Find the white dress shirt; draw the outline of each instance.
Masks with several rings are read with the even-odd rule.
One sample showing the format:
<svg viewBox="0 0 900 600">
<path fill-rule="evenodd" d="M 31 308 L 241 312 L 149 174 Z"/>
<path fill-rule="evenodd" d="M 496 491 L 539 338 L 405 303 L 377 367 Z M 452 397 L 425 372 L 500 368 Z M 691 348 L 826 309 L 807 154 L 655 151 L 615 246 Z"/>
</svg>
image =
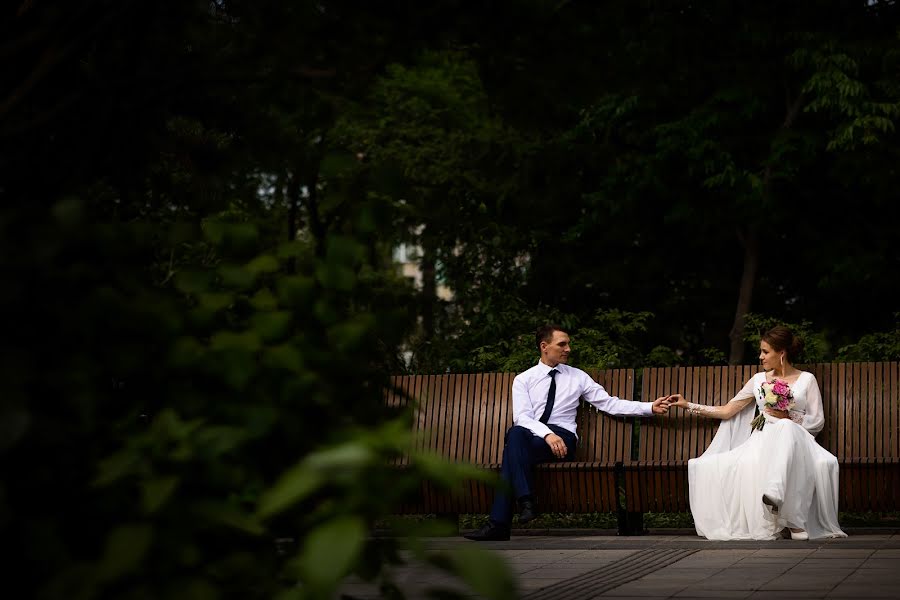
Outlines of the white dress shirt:
<svg viewBox="0 0 900 600">
<path fill-rule="evenodd" d="M 652 416 L 652 403 L 626 400 L 609 395 L 605 389 L 582 370 L 560 363 L 555 368 L 559 373 L 555 376 L 556 388 L 554 405 L 548 423 L 562 427 L 576 434 L 576 411 L 581 397 L 600 410 L 616 416 Z M 514 380 L 512 387 L 514 424 L 528 429 L 541 438 L 553 432 L 548 426 L 539 420 L 544 411 L 551 382 L 550 372 L 552 368 L 540 360 L 535 366 L 519 374 Z"/>
</svg>

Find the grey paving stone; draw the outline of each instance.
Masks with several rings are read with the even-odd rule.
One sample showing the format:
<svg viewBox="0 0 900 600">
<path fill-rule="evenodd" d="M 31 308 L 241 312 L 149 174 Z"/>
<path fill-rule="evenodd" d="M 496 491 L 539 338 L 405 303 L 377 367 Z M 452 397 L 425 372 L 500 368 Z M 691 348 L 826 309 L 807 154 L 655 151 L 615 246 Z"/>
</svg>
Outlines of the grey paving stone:
<svg viewBox="0 0 900 600">
<path fill-rule="evenodd" d="M 900 569 L 870 569 L 865 567 L 861 567 L 848 576 L 846 581 L 852 583 L 891 583 L 900 587 Z"/>
<path fill-rule="evenodd" d="M 887 569 L 896 570 L 900 569 L 900 557 L 894 558 L 890 558 L 877 556 L 875 557 L 871 557 L 865 560 L 861 566 L 864 569 Z"/>
<path fill-rule="evenodd" d="M 897 584 L 892 584 L 888 585 L 852 583 L 844 582 L 837 586 L 825 597 L 831 599 L 837 599 L 842 598 L 858 600 L 862 598 L 896 598 L 898 594 Z"/>
<path fill-rule="evenodd" d="M 748 598 L 752 591 L 718 590 L 698 590 L 690 588 L 681 592 L 673 597 L 682 600 L 687 600 L 691 598 Z"/>
<path fill-rule="evenodd" d="M 834 567 L 849 568 L 854 568 L 862 566 L 866 560 L 865 558 L 807 558 L 798 564 L 806 568 L 830 568 Z"/>
<path fill-rule="evenodd" d="M 810 558 L 866 558 L 873 554 L 876 550 L 872 549 L 847 549 L 832 547 L 827 547 L 823 548 L 819 548 L 809 555 Z"/>
<path fill-rule="evenodd" d="M 786 591 L 801 590 L 831 590 L 845 579 L 852 573 L 853 569 L 841 569 L 835 568 L 829 569 L 813 568 L 802 570 L 795 568 L 776 578 L 759 588 L 763 590 L 782 590 Z"/>
<path fill-rule="evenodd" d="M 638 580 L 630 582 L 609 590 L 608 595 L 625 596 L 637 596 L 641 597 L 648 596 L 658 596 L 669 597 L 674 595 L 686 588 L 687 584 L 680 582 L 669 582 L 654 580 Z"/>
<path fill-rule="evenodd" d="M 634 600 L 635 596 L 619 596 L 601 595 L 596 596 L 590 596 L 591 600 L 595 599 L 612 600 Z M 665 595 L 663 596 L 639 596 L 643 600 L 666 600 L 672 596 Z"/>
<path fill-rule="evenodd" d="M 592 569 L 577 569 L 565 568 L 541 567 L 527 572 L 527 577 L 532 578 L 555 579 L 568 579 L 579 576 L 592 571 Z"/>
<path fill-rule="evenodd" d="M 761 571 L 731 570 L 726 572 L 722 572 L 698 582 L 692 584 L 689 589 L 709 591 L 718 590 L 722 591 L 729 590 L 734 591 L 743 590 L 749 592 L 757 590 L 781 575 L 780 573 L 773 573 Z"/>
<path fill-rule="evenodd" d="M 646 575 L 640 579 L 645 580 L 665 580 L 695 582 L 701 581 L 710 577 L 719 572 L 719 569 L 697 568 L 681 568 L 677 562 L 676 564 Z"/>
<path fill-rule="evenodd" d="M 792 590 L 788 592 L 782 591 L 767 591 L 762 590 L 751 593 L 748 598 L 752 600 L 783 600 L 797 598 L 825 598 L 827 592 L 820 590 Z"/>
<path fill-rule="evenodd" d="M 562 592 L 554 597 L 579 598 L 603 597 L 654 598 L 727 597 L 770 598 L 850 598 L 856 600 L 897 596 L 900 588 L 900 535 L 855 535 L 850 538 L 799 543 L 783 540 L 776 542 L 711 542 L 691 536 L 646 536 L 631 538 L 516 536 L 508 542 L 486 543 L 478 546 L 495 549 L 515 573 L 521 595 L 537 598 L 554 598 L 552 591 Z M 442 571 L 423 565 L 412 564 L 394 569 L 394 578 L 410 598 L 424 597 L 426 588 L 438 586 L 456 590 L 468 596 L 474 595 L 463 583 Z M 377 598 L 377 586 L 349 578 L 342 588 L 362 598 Z M 431 549 L 454 550 L 471 541 L 451 538 L 438 538 L 426 542 Z"/>
<path fill-rule="evenodd" d="M 542 578 L 540 579 L 528 579 L 522 580 L 519 584 L 519 588 L 523 591 L 532 591 L 546 588 L 548 589 L 552 589 L 554 585 L 558 584 L 565 580 L 561 579 L 546 579 Z"/>
</svg>

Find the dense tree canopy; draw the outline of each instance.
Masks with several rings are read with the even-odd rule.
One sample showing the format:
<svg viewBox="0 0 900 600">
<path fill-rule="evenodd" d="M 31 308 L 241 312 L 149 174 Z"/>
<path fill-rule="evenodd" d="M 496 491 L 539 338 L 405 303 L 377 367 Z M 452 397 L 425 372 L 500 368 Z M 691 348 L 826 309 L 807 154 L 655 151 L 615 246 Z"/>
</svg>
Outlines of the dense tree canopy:
<svg viewBox="0 0 900 600">
<path fill-rule="evenodd" d="M 900 100 L 899 6 L 894 1 L 758 2 L 736 8 L 731 2 L 410 2 L 180 0 L 158 3 L 20 1 L 3 8 L 0 103 L 0 240 L 6 284 L 0 299 L 6 318 L 0 377 L 0 532 L 19 551 L 10 571 L 42 597 L 270 597 L 285 590 L 302 597 L 324 597 L 350 571 L 381 582 L 386 595 L 399 593 L 380 567 L 396 558 L 397 544 L 365 535 L 424 476 L 452 485 L 463 473 L 410 450 L 407 415 L 383 406 L 388 375 L 404 371 L 516 370 L 534 360 L 529 334 L 540 322 L 558 321 L 573 332 L 580 365 L 595 367 L 751 362 L 756 331 L 777 320 L 794 324 L 809 338 L 807 360 L 900 359 L 896 274 L 900 263 L 896 241 Z M 503 598 L 510 582 L 492 587 L 482 575 L 497 568 L 489 557 L 431 557 L 435 563 L 462 572 L 479 593 Z M 401 277 L 391 257 L 400 245 L 418 249 L 421 286 Z M 411 451 L 411 468 L 399 473 L 385 464 Z M 296 546 L 276 551 L 273 538 L 298 539 Z M 450 299 L 437 297 L 439 283 L 454 291 Z"/>
</svg>

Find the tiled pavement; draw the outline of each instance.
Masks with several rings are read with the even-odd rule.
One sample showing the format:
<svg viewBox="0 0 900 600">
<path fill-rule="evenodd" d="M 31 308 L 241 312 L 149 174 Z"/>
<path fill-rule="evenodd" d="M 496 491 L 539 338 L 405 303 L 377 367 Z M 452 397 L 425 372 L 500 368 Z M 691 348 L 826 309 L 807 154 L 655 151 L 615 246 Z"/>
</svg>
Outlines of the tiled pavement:
<svg viewBox="0 0 900 600">
<path fill-rule="evenodd" d="M 787 539 L 770 542 L 712 542 L 690 535 L 657 535 L 630 537 L 587 535 L 562 536 L 514 535 L 509 542 L 478 543 L 481 547 L 490 548 L 503 558 L 515 575 L 520 598 L 612 599 L 713 598 L 811 598 L 848 599 L 900 597 L 900 532 L 858 533 L 848 530 L 850 537 L 843 539 L 800 542 Z M 427 589 L 440 588 L 457 590 L 477 598 L 462 582 L 436 569 L 421 565 L 407 565 L 395 571 L 395 579 L 408 598 L 427 598 Z M 377 598 L 378 594 L 372 586 L 363 582 L 347 581 L 340 591 L 358 598 Z M 450 551 L 475 542 L 459 538 L 432 538 L 426 542 L 430 548 Z"/>
</svg>

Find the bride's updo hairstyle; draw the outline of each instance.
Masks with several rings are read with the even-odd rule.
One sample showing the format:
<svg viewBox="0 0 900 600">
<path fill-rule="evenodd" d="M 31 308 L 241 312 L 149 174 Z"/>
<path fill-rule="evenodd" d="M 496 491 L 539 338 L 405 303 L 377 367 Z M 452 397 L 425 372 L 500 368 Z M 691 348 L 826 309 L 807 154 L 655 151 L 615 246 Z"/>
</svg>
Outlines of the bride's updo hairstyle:
<svg viewBox="0 0 900 600">
<path fill-rule="evenodd" d="M 788 328 L 779 324 L 765 332 L 760 338 L 770 345 L 777 352 L 784 350 L 789 361 L 794 363 L 802 351 L 804 346 L 803 340 L 797 336 Z"/>
</svg>

